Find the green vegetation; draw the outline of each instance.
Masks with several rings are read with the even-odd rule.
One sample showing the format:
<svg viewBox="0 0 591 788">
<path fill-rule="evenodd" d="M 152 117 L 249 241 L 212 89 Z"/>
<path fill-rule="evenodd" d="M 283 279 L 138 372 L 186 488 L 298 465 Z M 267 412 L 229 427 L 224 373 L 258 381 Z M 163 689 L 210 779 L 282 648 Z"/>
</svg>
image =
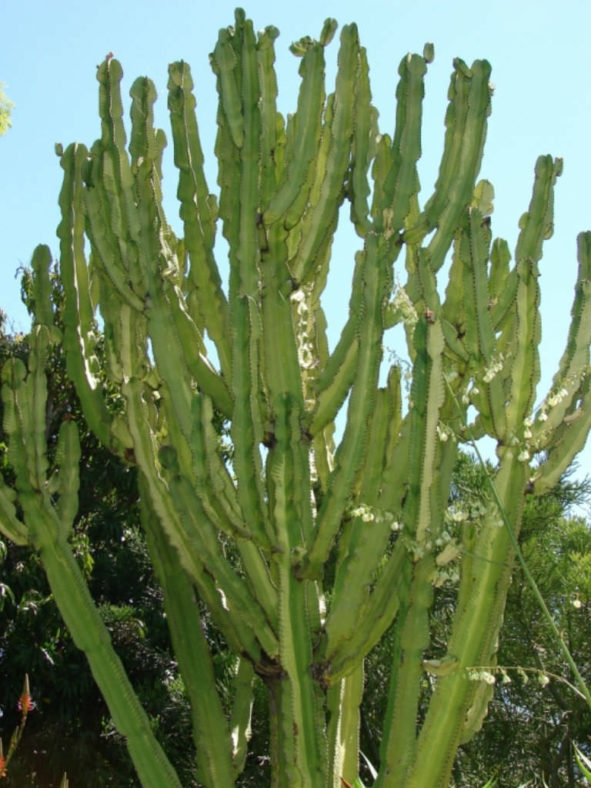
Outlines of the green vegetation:
<svg viewBox="0 0 591 788">
<path fill-rule="evenodd" d="M 4 92 L 2 84 L 0 82 L 0 135 L 4 135 L 11 126 L 11 112 L 14 106 L 13 102 L 8 99 Z"/>
<path fill-rule="evenodd" d="M 553 223 L 553 188 L 563 165 L 547 155 L 537 159 L 531 204 L 522 217 L 513 262 L 506 241 L 491 237 L 492 185 L 477 180 L 490 108 L 489 63 L 455 61 L 450 85 L 444 149 L 435 191 L 421 203 L 418 169 L 424 79 L 434 48 L 401 60 L 395 134 L 379 134 L 365 56 L 354 24 L 342 28 L 334 93 L 324 93 L 324 56 L 337 24 L 327 19 L 318 41 L 306 38 L 293 45 L 302 81 L 296 111 L 287 121 L 277 112 L 272 26 L 257 34 L 239 9 L 233 27 L 221 31 L 211 59 L 218 86 L 218 196 L 206 185 L 189 68 L 183 61 L 170 65 L 168 99 L 184 237 L 177 237 L 163 214 L 160 179 L 164 132 L 153 128 L 154 85 L 143 77 L 131 87 L 131 131 L 128 145 L 120 93 L 121 65 L 110 57 L 98 69 L 101 136 L 90 149 L 78 143 L 58 152 L 64 173 L 58 273 L 46 246 L 36 248 L 26 292 L 34 319 L 25 354 L 9 357 L 2 372 L 8 475 L 0 488 L 0 529 L 16 545 L 33 547 L 74 644 L 84 653 L 119 735 L 124 738 L 142 786 L 187 785 L 140 681 L 115 645 L 121 621 L 137 635 L 136 604 L 102 599 L 82 559 L 105 534 L 85 521 L 81 439 L 89 435 L 137 485 L 144 541 L 160 588 L 174 656 L 190 711 L 198 779 L 203 786 L 228 788 L 245 772 L 251 731 L 269 731 L 270 785 L 311 788 L 354 784 L 360 773 L 361 707 L 375 731 L 369 739 L 378 788 L 446 787 L 484 721 L 494 687 L 490 677 L 507 670 L 497 648 L 514 566 L 514 539 L 522 538 L 528 510 L 554 491 L 590 431 L 591 232 L 578 236 L 579 269 L 568 342 L 550 390 L 538 409 L 533 406 L 540 372 L 539 262 Z M 321 297 L 329 271 L 334 233 L 347 207 L 359 240 L 347 319 L 336 347 L 329 349 Z M 489 470 L 495 488 L 481 487 L 467 500 L 454 490 L 454 468 L 473 437 L 493 440 L 498 464 Z M 385 333 L 396 326 L 406 340 L 413 381 L 405 401 L 399 364 L 383 370 Z M 81 410 L 53 410 L 46 376 L 62 356 Z M 379 660 L 381 714 L 363 705 L 365 660 Z M 228 248 L 228 288 L 216 263 L 216 231 L 220 226 Z M 346 410 L 343 436 L 335 445 L 335 419 Z M 436 279 L 451 256 L 447 289 Z M 220 658 L 225 659 L 233 679 L 220 681 Z M 119 490 L 111 488 L 103 498 L 118 503 Z M 267 706 L 267 724 L 259 723 L 262 704 Z M 535 537 L 551 539 L 546 526 Z"/>
</svg>

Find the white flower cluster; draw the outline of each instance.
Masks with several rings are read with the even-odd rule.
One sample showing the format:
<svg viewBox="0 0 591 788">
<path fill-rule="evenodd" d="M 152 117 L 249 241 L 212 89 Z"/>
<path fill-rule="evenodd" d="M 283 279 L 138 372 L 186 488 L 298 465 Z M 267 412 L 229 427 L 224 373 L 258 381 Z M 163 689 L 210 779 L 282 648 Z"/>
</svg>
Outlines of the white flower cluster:
<svg viewBox="0 0 591 788">
<path fill-rule="evenodd" d="M 550 408 L 554 407 L 557 405 L 568 396 L 568 392 L 566 388 L 562 387 L 562 388 L 555 392 L 547 398 L 547 403 Z"/>
<path fill-rule="evenodd" d="M 395 518 L 392 512 L 376 508 L 364 503 L 360 503 L 349 510 L 349 515 L 353 517 L 358 517 L 364 522 L 368 523 L 373 522 L 378 523 L 387 523 L 393 531 L 400 530 L 402 526 Z"/>
<path fill-rule="evenodd" d="M 490 383 L 498 373 L 502 370 L 504 361 L 503 354 L 501 354 L 496 358 L 494 358 L 486 369 L 482 380 L 486 383 Z"/>
<path fill-rule="evenodd" d="M 508 673 L 508 670 L 514 670 L 520 678 L 523 684 L 529 684 L 529 677 L 526 670 L 534 673 L 540 686 L 545 687 L 550 683 L 550 677 L 540 670 L 529 668 L 525 669 L 520 666 L 512 666 L 508 668 L 501 666 L 496 666 L 488 668 L 479 667 L 477 668 L 467 668 L 466 671 L 469 680 L 476 681 L 482 681 L 490 685 L 496 684 L 496 678 L 494 673 L 500 674 L 502 684 L 509 684 L 513 682 Z"/>
<path fill-rule="evenodd" d="M 446 518 L 449 522 L 456 523 L 460 523 L 466 521 L 469 517 L 469 513 L 454 504 L 452 506 L 448 507 L 445 514 Z"/>
<path fill-rule="evenodd" d="M 301 368 L 307 370 L 312 369 L 316 363 L 316 358 L 313 344 L 310 338 L 311 330 L 311 318 L 306 289 L 303 287 L 294 291 L 291 296 L 291 300 L 296 306 L 296 334 L 298 346 L 298 358 Z"/>
<path fill-rule="evenodd" d="M 477 386 L 473 384 L 471 388 L 462 395 L 462 403 L 466 405 L 470 404 L 471 397 L 480 394 L 480 391 Z"/>
<path fill-rule="evenodd" d="M 376 520 L 373 508 L 365 504 L 362 503 L 350 510 L 351 517 L 357 517 L 361 518 L 363 522 L 372 522 Z"/>
<path fill-rule="evenodd" d="M 548 411 L 560 404 L 576 390 L 584 376 L 590 372 L 587 366 L 583 371 L 563 378 L 562 385 L 550 393 L 542 404 L 537 415 L 538 422 L 545 422 L 548 418 Z"/>
<path fill-rule="evenodd" d="M 550 682 L 549 676 L 542 672 L 536 669 L 532 669 L 537 678 L 538 683 L 543 687 L 547 686 Z M 518 674 L 522 680 L 523 684 L 527 684 L 529 682 L 529 678 L 525 670 L 521 666 L 516 668 Z"/>
<path fill-rule="evenodd" d="M 468 668 L 467 673 L 469 680 L 474 681 L 481 681 L 486 683 L 492 685 L 496 683 L 496 679 L 493 673 L 487 670 L 482 669 L 478 669 Z"/>
<path fill-rule="evenodd" d="M 395 289 L 393 297 L 390 303 L 390 307 L 396 317 L 403 322 L 405 326 L 412 328 L 418 321 L 418 316 L 416 310 L 405 289 L 403 286 L 397 285 Z"/>
<path fill-rule="evenodd" d="M 532 433 L 531 428 L 533 425 L 533 421 L 530 417 L 524 420 L 524 427 L 523 436 L 524 440 L 528 440 L 532 437 Z"/>
</svg>

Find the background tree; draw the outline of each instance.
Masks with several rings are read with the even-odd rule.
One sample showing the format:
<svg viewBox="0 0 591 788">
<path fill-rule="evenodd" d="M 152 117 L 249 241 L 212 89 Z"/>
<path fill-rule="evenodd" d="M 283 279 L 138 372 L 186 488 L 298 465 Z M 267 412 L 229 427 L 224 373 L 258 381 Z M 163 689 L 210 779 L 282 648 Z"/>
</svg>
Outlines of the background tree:
<svg viewBox="0 0 591 788">
<path fill-rule="evenodd" d="M 160 186 L 163 133 L 152 126 L 153 84 L 144 78 L 133 83 L 129 150 L 122 120 L 121 66 L 109 56 L 98 70 L 101 137 L 90 150 L 78 144 L 59 151 L 65 178 L 60 199 L 60 280 L 64 295 L 63 331 L 51 295 L 48 248 L 38 246 L 32 262 L 35 315 L 27 364 L 11 359 L 3 373 L 4 420 L 15 489 L 1 488 L 2 529 L 18 544 L 32 544 L 40 554 L 55 599 L 77 645 L 84 651 L 144 786 L 181 785 L 119 658 L 73 553 L 70 538 L 78 506 L 80 441 L 73 419 L 60 424 L 55 453 L 47 449 L 47 369 L 55 344 L 63 343 L 68 370 L 91 430 L 122 461 L 137 468 L 142 525 L 163 596 L 174 649 L 190 702 L 200 780 L 207 786 L 231 785 L 245 766 L 255 674 L 266 687 L 270 717 L 270 759 L 274 786 L 334 786 L 356 779 L 364 660 L 391 626 L 393 642 L 376 786 L 447 786 L 458 746 L 479 731 L 491 695 L 482 666 L 494 663 L 525 497 L 551 490 L 585 441 L 591 421 L 589 382 L 591 233 L 579 235 L 579 273 L 568 342 L 550 391 L 536 412 L 533 401 L 539 376 L 538 264 L 553 222 L 553 190 L 562 162 L 540 156 L 530 206 L 521 219 L 513 266 L 506 242 L 491 237 L 492 186 L 477 180 L 490 106 L 489 63 L 454 61 L 442 163 L 433 195 L 421 206 L 417 173 L 423 82 L 433 46 L 401 60 L 395 135 L 378 134 L 377 114 L 371 104 L 366 58 L 354 25 L 343 27 L 334 94 L 324 96 L 324 51 L 337 25 L 328 19 L 318 41 L 306 38 L 293 45 L 302 78 L 297 111 L 286 123 L 276 109 L 272 27 L 257 35 L 240 9 L 234 27 L 221 31 L 212 59 L 220 96 L 217 145 L 219 201 L 205 182 L 189 70 L 183 62 L 170 66 L 169 101 L 184 237 L 176 238 L 163 213 Z M 320 297 L 328 274 L 332 237 L 345 199 L 359 239 L 348 320 L 331 353 Z M 467 511 L 458 504 L 445 508 L 459 446 L 486 435 L 496 444 L 495 492 Z M 413 377 L 408 406 L 404 409 L 397 364 L 381 375 L 384 333 L 397 324 L 405 333 Z M 235 675 L 230 699 L 217 692 L 212 651 L 202 623 L 204 606 L 234 657 Z M 448 637 L 441 643 L 433 614 L 436 589 L 455 578 Z M 215 262 L 215 232 L 219 223 L 227 242 L 230 271 L 227 291 Z M 228 421 L 231 452 L 220 445 L 215 414 Z M 334 446 L 334 420 L 346 401 L 344 437 Z M 404 251 L 405 287 L 393 288 L 393 269 Z M 450 251 L 452 260 L 445 294 L 436 280 Z M 206 336 L 217 351 L 208 358 Z"/>
<path fill-rule="evenodd" d="M 10 118 L 12 109 L 14 105 L 7 97 L 4 92 L 2 83 L 0 83 L 0 135 L 5 134 L 8 129 L 12 124 Z"/>
</svg>

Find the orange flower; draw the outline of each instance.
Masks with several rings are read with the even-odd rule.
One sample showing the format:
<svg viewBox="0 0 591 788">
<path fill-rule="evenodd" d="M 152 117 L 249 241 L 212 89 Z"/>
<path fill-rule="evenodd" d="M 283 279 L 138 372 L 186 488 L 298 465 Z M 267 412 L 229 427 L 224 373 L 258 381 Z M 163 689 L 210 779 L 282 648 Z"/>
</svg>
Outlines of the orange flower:
<svg viewBox="0 0 591 788">
<path fill-rule="evenodd" d="M 36 704 L 33 701 L 31 697 L 29 683 L 28 674 L 25 674 L 25 678 L 24 682 L 23 691 L 20 697 L 17 705 L 19 710 L 25 715 L 30 711 L 34 709 Z"/>
</svg>

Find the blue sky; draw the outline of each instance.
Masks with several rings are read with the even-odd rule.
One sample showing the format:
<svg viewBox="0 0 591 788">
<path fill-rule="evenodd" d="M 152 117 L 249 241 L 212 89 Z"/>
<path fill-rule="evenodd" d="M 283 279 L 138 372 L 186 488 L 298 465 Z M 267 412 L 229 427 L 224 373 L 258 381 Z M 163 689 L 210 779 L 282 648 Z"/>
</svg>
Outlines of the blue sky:
<svg viewBox="0 0 591 788">
<path fill-rule="evenodd" d="M 455 0 L 415 0 L 411 2 L 324 0 L 281 3 L 253 0 L 243 6 L 257 29 L 273 23 L 282 32 L 276 43 L 280 107 L 285 113 L 295 106 L 298 62 L 288 51 L 290 42 L 306 34 L 317 36 L 327 15 L 335 17 L 341 24 L 356 21 L 368 52 L 374 101 L 380 112 L 380 129 L 391 133 L 394 124 L 396 74 L 399 61 L 407 51 L 421 52 L 426 40 L 435 44 L 435 62 L 430 66 L 426 85 L 421 180 L 426 198 L 433 187 L 442 146 L 447 88 L 453 57 L 489 59 L 495 90 L 482 175 L 493 182 L 496 193 L 493 231 L 515 245 L 518 219 L 528 205 L 536 156 L 548 153 L 564 158 L 564 173 L 557 185 L 554 236 L 546 245 L 541 271 L 543 330 L 541 399 L 545 393 L 564 347 L 576 270 L 576 233 L 591 228 L 590 177 L 591 67 L 588 55 L 591 8 L 588 0 L 491 0 L 487 4 Z M 123 64 L 125 93 L 137 75 L 148 75 L 154 80 L 160 96 L 156 122 L 167 131 L 166 98 L 167 65 L 182 58 L 192 65 L 202 140 L 209 157 L 210 188 L 214 188 L 215 85 L 208 61 L 220 28 L 232 24 L 235 3 L 222 0 L 206 3 L 195 0 L 103 0 L 99 3 L 37 0 L 0 0 L 0 24 L 3 32 L 0 56 L 0 78 L 15 105 L 12 128 L 0 141 L 0 306 L 8 315 L 15 330 L 26 330 L 29 322 L 20 301 L 16 269 L 28 263 L 36 243 L 48 243 L 56 254 L 57 199 L 62 175 L 53 145 L 77 140 L 90 145 L 99 134 L 95 67 L 111 51 Z M 348 284 L 342 276 L 331 282 L 328 321 L 348 302 Z M 166 159 L 164 175 L 171 222 L 176 223 L 175 172 L 170 158 Z M 328 52 L 327 84 L 331 85 L 338 46 L 335 39 Z M 346 242 L 336 249 L 344 267 L 352 260 L 353 251 Z M 581 455 L 581 472 L 591 472 L 591 449 Z"/>
</svg>

